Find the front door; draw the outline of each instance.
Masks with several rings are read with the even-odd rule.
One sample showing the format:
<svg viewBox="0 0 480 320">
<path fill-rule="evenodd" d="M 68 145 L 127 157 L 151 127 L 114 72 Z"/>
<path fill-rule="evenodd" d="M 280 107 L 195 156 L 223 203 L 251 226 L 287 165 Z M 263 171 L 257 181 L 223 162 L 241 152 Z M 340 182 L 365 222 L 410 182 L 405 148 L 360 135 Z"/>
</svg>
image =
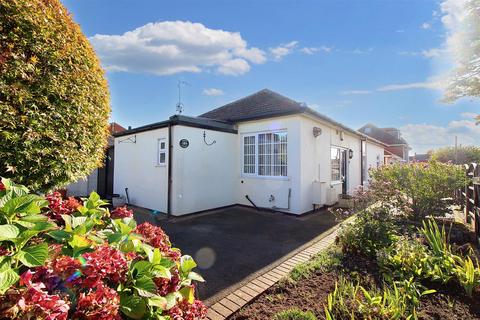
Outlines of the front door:
<svg viewBox="0 0 480 320">
<path fill-rule="evenodd" d="M 341 162 L 340 170 L 342 181 L 342 194 L 347 194 L 347 188 L 348 178 L 347 174 L 348 170 L 347 171 L 348 163 L 348 157 L 347 159 L 348 154 L 347 150 L 341 150 L 341 158 L 340 156 Z"/>
</svg>

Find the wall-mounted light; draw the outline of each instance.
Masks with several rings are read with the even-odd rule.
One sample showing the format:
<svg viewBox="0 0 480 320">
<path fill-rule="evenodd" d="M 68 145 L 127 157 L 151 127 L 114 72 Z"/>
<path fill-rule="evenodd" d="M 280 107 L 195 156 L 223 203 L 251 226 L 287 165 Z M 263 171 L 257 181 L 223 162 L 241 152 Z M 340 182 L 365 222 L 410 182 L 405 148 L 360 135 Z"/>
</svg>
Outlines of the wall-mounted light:
<svg viewBox="0 0 480 320">
<path fill-rule="evenodd" d="M 315 138 L 322 134 L 322 129 L 318 127 L 313 127 L 313 134 Z"/>
<path fill-rule="evenodd" d="M 352 159 L 353 157 L 353 150 L 351 149 L 349 149 L 349 159 Z"/>
</svg>

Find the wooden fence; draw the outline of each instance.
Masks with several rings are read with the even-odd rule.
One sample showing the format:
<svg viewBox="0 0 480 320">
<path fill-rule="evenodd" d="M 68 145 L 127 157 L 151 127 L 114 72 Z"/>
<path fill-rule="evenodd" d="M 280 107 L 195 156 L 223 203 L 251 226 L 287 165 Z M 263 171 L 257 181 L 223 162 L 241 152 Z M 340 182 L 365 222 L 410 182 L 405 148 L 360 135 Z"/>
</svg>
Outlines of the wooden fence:
<svg viewBox="0 0 480 320">
<path fill-rule="evenodd" d="M 465 166 L 466 174 L 468 178 L 468 181 L 463 191 L 460 191 L 464 205 L 464 208 L 466 223 L 472 225 L 475 231 L 476 239 L 478 244 L 480 245 L 480 164 L 473 163 Z"/>
</svg>

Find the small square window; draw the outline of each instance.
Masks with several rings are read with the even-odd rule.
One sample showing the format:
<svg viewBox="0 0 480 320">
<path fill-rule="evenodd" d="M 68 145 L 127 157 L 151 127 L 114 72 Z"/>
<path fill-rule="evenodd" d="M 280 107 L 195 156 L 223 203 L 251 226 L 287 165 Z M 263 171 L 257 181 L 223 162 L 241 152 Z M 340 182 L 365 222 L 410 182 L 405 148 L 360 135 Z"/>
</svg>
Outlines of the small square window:
<svg viewBox="0 0 480 320">
<path fill-rule="evenodd" d="M 157 165 L 162 166 L 166 164 L 166 154 L 167 150 L 166 147 L 166 143 L 165 138 L 160 138 L 162 139 L 158 139 L 157 149 L 158 147 L 157 154 Z"/>
</svg>

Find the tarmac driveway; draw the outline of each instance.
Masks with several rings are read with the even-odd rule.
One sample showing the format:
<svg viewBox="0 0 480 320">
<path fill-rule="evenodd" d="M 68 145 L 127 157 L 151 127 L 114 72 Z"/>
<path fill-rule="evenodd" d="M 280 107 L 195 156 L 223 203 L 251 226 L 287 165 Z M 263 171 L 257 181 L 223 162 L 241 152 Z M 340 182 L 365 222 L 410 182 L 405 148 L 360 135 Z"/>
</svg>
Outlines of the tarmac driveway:
<svg viewBox="0 0 480 320">
<path fill-rule="evenodd" d="M 136 218 L 139 223 L 147 220 L 161 226 L 169 236 L 173 246 L 181 249 L 183 254 L 191 255 L 197 262 L 198 266 L 197 270 L 207 281 L 203 284 L 199 284 L 197 290 L 199 297 L 204 300 L 216 300 L 215 295 L 224 290 L 229 292 L 229 287 L 246 280 L 250 276 L 262 269 L 272 264 L 335 225 L 335 220 L 332 214 L 325 210 L 299 217 L 291 216 L 280 213 L 267 212 L 239 206 L 235 206 L 206 213 L 179 218 L 173 218 L 168 220 L 164 218 L 154 219 L 143 210 L 136 209 Z"/>
</svg>

